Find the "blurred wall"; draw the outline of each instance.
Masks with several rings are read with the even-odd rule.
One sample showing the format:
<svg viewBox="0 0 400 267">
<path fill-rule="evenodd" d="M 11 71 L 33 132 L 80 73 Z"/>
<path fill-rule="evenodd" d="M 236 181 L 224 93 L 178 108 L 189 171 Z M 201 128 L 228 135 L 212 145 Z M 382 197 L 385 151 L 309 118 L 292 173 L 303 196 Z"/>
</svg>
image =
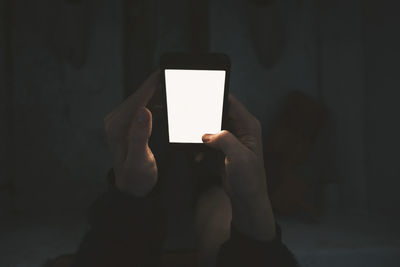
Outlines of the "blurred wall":
<svg viewBox="0 0 400 267">
<path fill-rule="evenodd" d="M 75 1 L 53 1 L 49 0 L 31 1 L 15 0 L 13 44 L 14 71 L 14 94 L 16 170 L 17 210 L 24 213 L 45 213 L 64 212 L 70 209 L 85 209 L 98 193 L 105 188 L 105 176 L 110 166 L 107 148 L 103 134 L 103 117 L 116 105 L 121 101 L 123 92 L 121 79 L 122 68 L 121 64 L 122 30 L 121 6 L 119 1 L 92 1 L 89 8 L 83 8 L 78 4 L 69 3 Z"/>
<path fill-rule="evenodd" d="M 400 166 L 399 161 L 400 139 L 400 125 L 399 121 L 400 109 L 399 101 L 400 97 L 400 78 L 399 74 L 400 50 L 400 38 L 399 31 L 400 19 L 398 9 L 394 7 L 393 2 L 388 0 L 378 2 L 369 0 L 363 3 L 366 70 L 366 142 L 366 158 L 365 162 L 367 171 L 368 197 L 368 207 L 392 215 L 398 216 L 400 197 L 398 190 L 400 186 Z"/>
<path fill-rule="evenodd" d="M 349 1 L 340 0 L 335 2 L 318 1 L 318 22 L 320 43 L 319 50 L 319 76 L 322 100 L 329 110 L 330 120 L 326 134 L 326 141 L 332 149 L 328 152 L 332 154 L 334 180 L 338 181 L 340 186 L 338 193 L 337 204 L 340 209 L 355 211 L 365 211 L 367 194 L 365 156 L 365 55 L 363 33 L 363 21 L 361 9 L 361 1 L 357 0 Z"/>
<path fill-rule="evenodd" d="M 1 0 L 0 3 L 0 145 L 0 208 L 0 216 L 3 211 L 8 212 L 12 209 L 12 190 L 10 182 L 15 175 L 12 171 L 13 155 L 10 155 L 10 149 L 12 152 L 12 130 L 13 128 L 11 124 L 13 116 L 12 78 L 10 76 L 13 74 L 9 71 L 12 59 L 9 55 L 10 45 L 8 41 L 11 33 L 10 24 L 10 17 L 5 11 L 10 8 L 9 1 Z"/>
<path fill-rule="evenodd" d="M 5 27 L 5 23 L 4 14 L 1 14 L 0 27 L 0 89 L 1 87 L 0 94 L 0 139 L 2 145 L 0 151 L 0 166 L 2 166 L 0 173 L 0 184 L 2 184 L 6 181 L 6 177 L 5 170 L 4 166 L 6 166 L 5 161 L 5 144 L 4 140 L 6 139 L 6 133 L 5 135 L 6 129 L 5 125 L 6 117 L 6 110 L 5 106 L 6 100 L 6 93 L 5 70 Z M 3 0 L 0 0 L 0 7 L 3 12 L 5 6 Z"/>
<path fill-rule="evenodd" d="M 400 80 L 396 72 L 399 53 L 397 49 L 399 42 L 395 34 L 399 20 L 390 8 L 367 1 L 341 1 L 330 2 L 306 0 L 282 0 L 272 11 L 265 7 L 256 7 L 248 1 L 240 0 L 209 1 L 210 49 L 217 52 L 224 52 L 231 56 L 233 64 L 232 69 L 231 92 L 240 98 L 262 122 L 265 134 L 269 132 L 287 94 L 293 90 L 300 90 L 328 107 L 331 118 L 315 148 L 313 159 L 308 167 L 317 178 L 333 180 L 340 184 L 337 193 L 338 205 L 348 210 L 365 211 L 369 209 L 391 213 L 400 201 L 400 196 L 395 192 L 399 185 L 399 170 L 395 160 L 399 142 L 395 115 L 398 108 L 395 102 L 399 93 L 394 89 Z M 100 191 L 105 189 L 105 175 L 111 165 L 103 132 L 103 117 L 123 99 L 123 60 L 123 1 L 58 1 L 44 0 L 34 1 L 14 0 L 13 54 L 15 134 L 17 209 L 24 213 L 51 213 L 85 209 Z M 174 20 L 168 21 L 169 10 L 165 2 L 160 3 L 160 8 L 156 9 L 159 39 L 155 50 L 154 65 L 162 51 L 186 49 L 184 28 L 187 17 L 174 8 Z M 266 67 L 261 59 L 264 47 L 268 47 L 272 41 L 282 37 L 270 25 L 278 25 L 283 36 L 282 47 L 268 48 L 279 57 L 275 65 Z M 0 84 L 4 84 L 4 65 L 0 63 Z M 2 89 L 0 101 L 3 109 L 6 100 Z M 0 46 L 0 60 L 4 55 L 3 46 Z M 134 62 L 135 68 L 140 68 L 140 62 Z M 6 113 L 1 109 L 2 122 Z"/>
</svg>

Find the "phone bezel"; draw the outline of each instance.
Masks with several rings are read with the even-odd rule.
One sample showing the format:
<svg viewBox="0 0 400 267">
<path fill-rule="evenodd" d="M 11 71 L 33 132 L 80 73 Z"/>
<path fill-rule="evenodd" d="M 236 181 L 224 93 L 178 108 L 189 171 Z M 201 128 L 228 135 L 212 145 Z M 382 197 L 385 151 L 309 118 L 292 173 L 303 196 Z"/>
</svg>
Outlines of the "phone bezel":
<svg viewBox="0 0 400 267">
<path fill-rule="evenodd" d="M 167 138 L 166 142 L 173 147 L 189 149 L 200 149 L 206 147 L 201 143 L 173 143 L 169 142 L 169 133 L 167 109 L 166 93 L 165 74 L 165 69 L 212 70 L 225 70 L 225 79 L 224 94 L 223 109 L 221 129 L 226 129 L 226 124 L 228 112 L 229 82 L 231 62 L 228 56 L 222 53 L 189 54 L 185 53 L 164 53 L 160 59 L 160 64 L 162 84 L 163 103 L 165 103 L 165 117 L 167 133 Z"/>
</svg>

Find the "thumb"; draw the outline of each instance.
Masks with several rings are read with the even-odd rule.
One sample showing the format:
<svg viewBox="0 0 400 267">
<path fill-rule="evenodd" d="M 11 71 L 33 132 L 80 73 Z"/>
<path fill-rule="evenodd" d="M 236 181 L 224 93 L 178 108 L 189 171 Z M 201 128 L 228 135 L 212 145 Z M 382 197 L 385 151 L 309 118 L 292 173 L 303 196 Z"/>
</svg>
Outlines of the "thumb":
<svg viewBox="0 0 400 267">
<path fill-rule="evenodd" d="M 223 152 L 228 158 L 231 158 L 243 153 L 246 147 L 230 132 L 226 130 L 224 130 L 216 134 L 204 134 L 202 137 L 203 142 L 208 146 L 212 147 Z"/>
<path fill-rule="evenodd" d="M 150 111 L 145 107 L 140 107 L 137 111 L 135 116 L 131 124 L 129 132 L 128 141 L 128 155 L 132 153 L 136 154 L 138 152 L 145 149 L 148 143 L 148 140 L 151 134 L 152 128 L 152 115 Z"/>
</svg>

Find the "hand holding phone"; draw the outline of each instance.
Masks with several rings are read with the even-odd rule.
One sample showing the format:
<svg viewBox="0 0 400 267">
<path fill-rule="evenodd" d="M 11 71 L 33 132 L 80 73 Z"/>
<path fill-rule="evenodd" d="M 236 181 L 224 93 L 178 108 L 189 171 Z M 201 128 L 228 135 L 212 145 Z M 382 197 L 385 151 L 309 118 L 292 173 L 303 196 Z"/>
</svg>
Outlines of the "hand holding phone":
<svg viewBox="0 0 400 267">
<path fill-rule="evenodd" d="M 122 103 L 106 116 L 104 120 L 105 131 L 113 163 L 113 172 L 115 179 L 115 185 L 120 191 L 128 193 L 138 197 L 144 197 L 153 189 L 157 182 L 158 178 L 158 168 L 153 153 L 149 147 L 148 143 L 152 130 L 152 114 L 146 107 L 159 85 L 160 77 L 160 72 L 155 72 L 131 95 Z"/>
<path fill-rule="evenodd" d="M 232 209 L 232 223 L 238 230 L 254 239 L 268 241 L 274 239 L 276 235 L 275 222 L 273 211 L 268 194 L 263 156 L 262 135 L 262 130 L 260 122 L 247 110 L 245 106 L 232 96 L 229 99 L 230 104 L 228 118 L 229 116 L 229 127 L 232 132 L 224 130 L 216 134 L 207 134 L 203 136 L 203 140 L 206 145 L 224 153 L 225 174 L 223 180 L 224 189 L 230 197 Z"/>
</svg>

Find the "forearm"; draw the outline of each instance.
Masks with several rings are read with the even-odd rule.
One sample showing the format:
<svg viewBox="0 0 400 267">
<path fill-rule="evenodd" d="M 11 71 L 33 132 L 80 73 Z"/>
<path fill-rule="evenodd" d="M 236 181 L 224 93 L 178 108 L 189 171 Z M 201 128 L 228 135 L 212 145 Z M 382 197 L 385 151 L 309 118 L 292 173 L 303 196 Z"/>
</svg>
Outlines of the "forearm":
<svg viewBox="0 0 400 267">
<path fill-rule="evenodd" d="M 274 239 L 276 234 L 275 224 L 275 220 L 271 205 L 267 193 L 262 192 L 262 193 L 239 199 L 235 197 L 231 198 L 232 208 L 232 224 L 241 232 L 250 238 L 261 241 L 269 241 Z"/>
<path fill-rule="evenodd" d="M 139 198 L 123 193 L 112 187 L 109 191 L 101 196 L 90 209 L 89 218 L 90 229 L 85 236 L 75 257 L 75 267 L 88 266 L 157 266 L 160 259 L 161 250 L 165 234 L 165 221 L 158 195 L 157 190 L 155 190 L 145 197 Z"/>
<path fill-rule="evenodd" d="M 231 229 L 231 235 L 229 240 L 222 245 L 219 251 L 217 259 L 217 267 L 237 267 L 241 266 L 258 267 L 276 266 L 287 267 L 298 267 L 296 259 L 287 247 L 281 242 L 281 234 L 279 226 L 275 226 L 276 231 L 275 236 L 271 241 L 265 241 L 255 240 L 250 238 L 241 232 L 232 224 Z"/>
<path fill-rule="evenodd" d="M 231 197 L 232 211 L 231 236 L 229 240 L 222 245 L 218 255 L 218 267 L 233 266 L 249 266 L 254 267 L 277 266 L 290 267 L 297 266 L 297 262 L 292 254 L 282 242 L 280 229 L 276 224 L 270 201 L 266 192 L 260 192 L 244 198 Z"/>
</svg>

